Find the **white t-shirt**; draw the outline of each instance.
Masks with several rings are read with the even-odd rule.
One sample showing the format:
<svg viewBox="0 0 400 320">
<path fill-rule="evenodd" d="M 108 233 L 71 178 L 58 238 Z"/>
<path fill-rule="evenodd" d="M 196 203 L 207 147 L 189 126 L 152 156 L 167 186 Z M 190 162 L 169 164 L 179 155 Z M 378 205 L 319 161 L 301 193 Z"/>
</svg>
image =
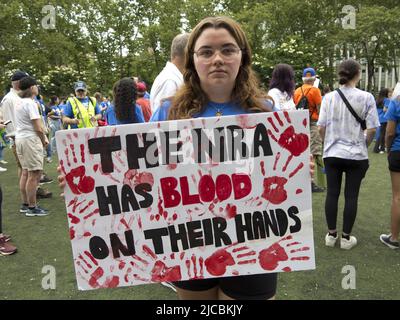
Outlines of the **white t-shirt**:
<svg viewBox="0 0 400 320">
<path fill-rule="evenodd" d="M 278 88 L 274 88 L 270 90 L 269 89 L 268 95 L 272 97 L 275 103 L 275 107 L 280 110 L 285 111 L 291 110 L 295 110 L 295 104 L 292 96 L 291 99 L 286 92 L 281 92 Z"/>
<path fill-rule="evenodd" d="M 152 86 L 150 94 L 150 105 L 153 114 L 157 110 L 160 105 L 160 101 L 163 99 L 174 96 L 179 87 L 183 84 L 183 76 L 177 67 L 172 62 L 168 62 L 164 68 L 156 78 Z"/>
<path fill-rule="evenodd" d="M 6 121 L 11 120 L 11 124 L 10 122 L 6 127 L 6 131 L 8 135 L 13 136 L 15 135 L 15 106 L 19 103 L 21 99 L 18 95 L 18 91 L 17 91 L 12 88 L 11 88 L 9 93 L 5 96 L 1 102 L 0 107 L 2 115 L 3 120 Z"/>
<path fill-rule="evenodd" d="M 38 135 L 33 126 L 32 120 L 39 119 L 41 118 L 38 108 L 37 104 L 35 103 L 33 99 L 27 98 L 23 98 L 16 104 L 15 109 L 15 119 L 16 135 L 16 139 L 21 139 L 30 137 Z"/>
<path fill-rule="evenodd" d="M 366 142 L 363 130 L 358 122 L 348 109 L 337 91 L 326 94 L 322 102 L 319 115 L 318 126 L 325 127 L 324 151 L 323 158 L 334 157 L 353 160 L 363 160 L 368 159 L 368 154 Z M 366 119 L 367 129 L 376 128 L 380 126 L 375 100 L 372 94 L 356 88 L 342 87 L 341 90 L 355 111 L 362 119 Z"/>
</svg>

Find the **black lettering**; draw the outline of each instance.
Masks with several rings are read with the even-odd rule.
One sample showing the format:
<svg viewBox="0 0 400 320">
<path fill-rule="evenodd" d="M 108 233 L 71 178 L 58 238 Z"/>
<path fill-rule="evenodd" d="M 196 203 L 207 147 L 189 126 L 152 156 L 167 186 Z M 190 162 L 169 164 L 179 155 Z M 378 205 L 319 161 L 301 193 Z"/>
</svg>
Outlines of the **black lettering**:
<svg viewBox="0 0 400 320">
<path fill-rule="evenodd" d="M 95 259 L 103 259 L 107 258 L 109 254 L 109 250 L 107 244 L 102 238 L 98 236 L 95 236 L 90 239 L 89 244 L 89 249 L 91 253 Z"/>
<path fill-rule="evenodd" d="M 163 236 L 167 236 L 168 232 L 167 228 L 160 228 L 156 229 L 146 230 L 144 232 L 145 239 L 150 239 L 152 240 L 155 254 L 163 254 L 164 252 L 162 238 Z"/>
<path fill-rule="evenodd" d="M 288 227 L 288 219 L 285 211 L 281 209 L 276 209 L 275 212 L 279 228 L 279 235 L 281 236 L 285 235 Z"/>
<path fill-rule="evenodd" d="M 230 160 L 235 161 L 236 159 L 237 152 L 239 152 L 239 156 L 241 159 L 245 159 L 249 157 L 249 154 L 247 146 L 245 142 L 243 142 L 244 135 L 244 131 L 240 126 L 234 125 L 230 125 L 232 126 L 227 126 L 227 129 L 230 134 L 230 140 L 228 144 L 228 145 Z"/>
<path fill-rule="evenodd" d="M 255 130 L 254 137 L 254 143 L 251 157 L 258 157 L 260 156 L 260 152 L 259 148 L 261 147 L 263 150 L 263 156 L 269 156 L 273 155 L 269 139 L 266 128 L 262 123 L 259 123 L 256 128 Z"/>
<path fill-rule="evenodd" d="M 193 248 L 203 246 L 203 244 L 202 231 L 197 229 L 201 229 L 201 221 L 192 221 L 186 223 L 187 231 L 190 247 L 191 248 Z"/>
<path fill-rule="evenodd" d="M 129 212 L 130 210 L 130 206 L 131 206 L 133 211 L 135 211 L 139 210 L 139 206 L 135 195 L 133 191 L 129 185 L 123 185 L 121 192 L 121 200 L 122 208 L 123 212 Z"/>
<path fill-rule="evenodd" d="M 265 225 L 263 216 L 261 212 L 257 211 L 255 211 L 252 216 L 253 224 L 254 239 L 265 239 L 266 237 Z"/>
<path fill-rule="evenodd" d="M 251 214 L 252 213 L 244 213 L 244 224 L 243 225 L 242 217 L 243 215 L 241 214 L 236 215 L 235 219 L 237 238 L 239 243 L 244 242 L 246 242 L 245 231 L 247 234 L 247 239 L 250 240 L 254 240 L 254 236 L 252 227 Z"/>
<path fill-rule="evenodd" d="M 224 232 L 227 226 L 226 220 L 222 218 L 216 217 L 212 219 L 212 223 L 214 231 L 215 246 L 218 247 L 222 246 L 221 241 L 222 240 L 226 246 L 233 243 L 227 233 Z"/>
<path fill-rule="evenodd" d="M 153 202 L 153 198 L 150 192 L 152 191 L 152 186 L 148 183 L 140 183 L 142 184 L 138 184 L 135 188 L 135 193 L 143 197 L 145 199 L 141 201 L 140 200 L 139 204 L 141 208 L 147 208 L 151 206 Z"/>
<path fill-rule="evenodd" d="M 135 248 L 133 234 L 132 230 L 128 230 L 124 233 L 125 235 L 126 245 L 123 244 L 117 234 L 115 233 L 110 234 L 110 240 L 114 258 L 119 258 L 120 256 L 120 252 L 125 256 L 130 256 L 135 254 Z"/>
<path fill-rule="evenodd" d="M 111 205 L 113 214 L 120 214 L 121 212 L 121 208 L 120 206 L 118 193 L 117 186 L 109 186 L 108 185 L 107 190 L 108 196 L 105 192 L 105 188 L 103 187 L 96 187 L 96 191 L 99 209 L 99 212 L 100 216 L 105 216 L 110 214 L 109 207 L 109 205 Z"/>
<path fill-rule="evenodd" d="M 188 241 L 187 232 L 185 226 L 185 224 L 181 224 L 177 225 L 178 229 L 178 233 L 175 229 L 174 225 L 169 226 L 168 228 L 171 244 L 171 248 L 173 252 L 177 252 L 181 251 L 178 247 L 178 241 L 182 241 L 182 249 L 185 250 L 189 248 Z"/>
<path fill-rule="evenodd" d="M 139 169 L 139 158 L 144 158 L 147 168 L 150 168 L 158 166 L 158 161 L 155 163 L 149 162 L 146 157 L 146 153 L 148 148 L 150 148 L 153 144 L 157 144 L 156 137 L 154 133 L 142 134 L 143 143 L 143 147 L 139 145 L 139 141 L 138 134 L 132 134 L 126 135 L 126 147 L 128 162 L 128 167 L 131 169 Z"/>
<path fill-rule="evenodd" d="M 299 212 L 298 208 L 294 206 L 293 206 L 288 209 L 288 213 L 289 217 L 293 219 L 295 221 L 295 225 L 291 226 L 290 227 L 290 232 L 293 233 L 299 232 L 301 229 L 301 221 L 299 217 L 297 216 L 296 216 Z"/>
<path fill-rule="evenodd" d="M 267 237 L 270 237 L 270 230 L 272 231 L 275 236 L 279 236 L 279 233 L 277 221 L 275 215 L 274 210 L 270 210 L 270 214 L 269 215 L 267 211 L 263 211 L 265 226 Z"/>
<path fill-rule="evenodd" d="M 212 228 L 211 219 L 204 219 L 206 220 L 202 220 L 202 226 L 204 234 L 204 245 L 212 245 L 213 243 L 213 232 Z"/>
<path fill-rule="evenodd" d="M 114 169 L 112 158 L 112 152 L 116 151 L 121 150 L 121 141 L 120 136 L 114 136 L 110 137 L 106 137 L 89 139 L 88 144 L 90 154 L 100 154 L 102 171 L 105 173 L 113 173 Z"/>
</svg>

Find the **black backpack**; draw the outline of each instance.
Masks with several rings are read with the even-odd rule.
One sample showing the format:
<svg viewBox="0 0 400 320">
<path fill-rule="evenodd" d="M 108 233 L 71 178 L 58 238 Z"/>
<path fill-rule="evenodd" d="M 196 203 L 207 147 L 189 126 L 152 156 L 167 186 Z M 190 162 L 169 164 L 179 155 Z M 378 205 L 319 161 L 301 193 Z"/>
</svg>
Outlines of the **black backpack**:
<svg viewBox="0 0 400 320">
<path fill-rule="evenodd" d="M 306 95 L 305 95 L 302 87 L 301 86 L 302 96 L 296 106 L 297 111 L 298 110 L 302 110 L 309 109 L 309 103 L 307 97 L 308 92 L 312 89 L 309 89 Z"/>
</svg>

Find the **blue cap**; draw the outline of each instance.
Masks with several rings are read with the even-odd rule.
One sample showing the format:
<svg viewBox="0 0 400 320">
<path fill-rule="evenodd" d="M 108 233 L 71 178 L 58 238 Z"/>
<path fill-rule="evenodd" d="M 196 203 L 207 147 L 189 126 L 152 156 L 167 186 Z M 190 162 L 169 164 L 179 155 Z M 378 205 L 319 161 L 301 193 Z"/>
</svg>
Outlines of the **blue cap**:
<svg viewBox="0 0 400 320">
<path fill-rule="evenodd" d="M 305 77 L 309 78 L 307 77 L 315 77 L 316 75 L 316 73 L 314 69 L 310 67 L 311 68 L 308 68 L 304 69 L 303 74 L 304 79 Z"/>
<path fill-rule="evenodd" d="M 86 84 L 86 83 L 82 81 L 79 81 L 74 84 L 74 89 L 75 91 L 80 90 L 85 90 L 87 89 Z"/>
</svg>

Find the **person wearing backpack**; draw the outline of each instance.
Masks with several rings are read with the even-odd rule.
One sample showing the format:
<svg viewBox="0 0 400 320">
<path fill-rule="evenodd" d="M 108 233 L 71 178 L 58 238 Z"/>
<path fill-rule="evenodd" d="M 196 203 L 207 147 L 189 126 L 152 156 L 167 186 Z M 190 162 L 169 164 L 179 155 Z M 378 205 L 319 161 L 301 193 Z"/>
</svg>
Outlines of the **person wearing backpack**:
<svg viewBox="0 0 400 320">
<path fill-rule="evenodd" d="M 97 121 L 101 119 L 101 110 L 95 98 L 87 96 L 87 88 L 85 82 L 81 81 L 77 81 L 74 86 L 75 96 L 68 98 L 67 103 L 63 106 L 62 115 L 62 121 L 64 125 L 69 125 L 70 129 L 83 128 L 89 128 L 97 126 Z"/>
<path fill-rule="evenodd" d="M 310 113 L 310 150 L 316 164 L 316 168 L 317 184 L 313 181 L 311 185 L 312 189 L 312 192 L 323 192 L 325 188 L 319 187 L 325 185 L 325 178 L 323 173 L 324 167 L 322 159 L 322 141 L 318 131 L 317 123 L 319 115 L 319 111 L 322 100 L 321 91 L 316 87 L 313 86 L 316 79 L 316 72 L 313 68 L 309 67 L 303 70 L 303 85 L 296 89 L 294 95 L 294 102 L 297 110 L 308 109 Z"/>
</svg>

